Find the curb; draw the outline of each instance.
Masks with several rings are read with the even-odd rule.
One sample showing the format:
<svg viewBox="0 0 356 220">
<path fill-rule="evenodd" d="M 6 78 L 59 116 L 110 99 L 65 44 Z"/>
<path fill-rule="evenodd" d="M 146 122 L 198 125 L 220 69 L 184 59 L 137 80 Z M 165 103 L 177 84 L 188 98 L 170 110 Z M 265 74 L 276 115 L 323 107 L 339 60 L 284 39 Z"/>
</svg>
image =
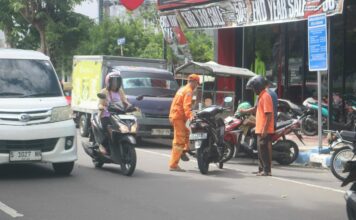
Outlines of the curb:
<svg viewBox="0 0 356 220">
<path fill-rule="evenodd" d="M 330 164 L 331 155 L 330 152 L 331 152 L 329 147 L 323 147 L 319 155 L 319 147 L 315 147 L 309 150 L 300 152 L 298 157 L 296 161 L 294 163 L 298 165 L 317 167 L 329 168 Z"/>
</svg>

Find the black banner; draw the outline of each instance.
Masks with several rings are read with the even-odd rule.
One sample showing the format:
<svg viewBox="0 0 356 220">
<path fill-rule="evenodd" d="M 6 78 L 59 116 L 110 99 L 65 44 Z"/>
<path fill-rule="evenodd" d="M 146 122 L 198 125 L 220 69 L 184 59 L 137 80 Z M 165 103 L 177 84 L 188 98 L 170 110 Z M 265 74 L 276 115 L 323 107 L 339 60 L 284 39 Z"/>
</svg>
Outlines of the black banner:
<svg viewBox="0 0 356 220">
<path fill-rule="evenodd" d="M 190 29 L 218 28 L 260 25 L 278 23 L 289 22 L 307 19 L 308 16 L 316 14 L 325 13 L 328 17 L 337 14 L 342 14 L 344 0 L 229 0 L 205 5 L 203 6 L 198 6 L 176 10 L 184 22 L 186 26 Z"/>
<path fill-rule="evenodd" d="M 195 4 L 208 3 L 218 2 L 215 0 L 216 1 L 212 0 L 158 0 L 158 7 L 160 10 L 169 9 L 175 9 L 180 7 L 184 7 Z"/>
</svg>

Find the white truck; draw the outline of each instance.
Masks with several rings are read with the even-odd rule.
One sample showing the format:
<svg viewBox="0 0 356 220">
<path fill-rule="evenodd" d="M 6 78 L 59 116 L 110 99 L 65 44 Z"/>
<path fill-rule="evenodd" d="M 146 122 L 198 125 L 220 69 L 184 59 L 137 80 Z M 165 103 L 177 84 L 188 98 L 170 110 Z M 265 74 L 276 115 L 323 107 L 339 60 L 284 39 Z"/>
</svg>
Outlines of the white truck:
<svg viewBox="0 0 356 220">
<path fill-rule="evenodd" d="M 76 125 L 80 128 L 80 135 L 86 138 L 89 134 L 90 120 L 93 113 L 98 112 L 98 102 L 97 95 L 104 86 L 105 76 L 110 72 L 114 70 L 120 72 L 123 78 L 123 88 L 129 101 L 141 110 L 136 114 L 138 121 L 139 127 L 137 135 L 138 139 L 142 137 L 171 137 L 173 132 L 168 118 L 170 106 L 173 98 L 178 88 L 178 85 L 172 73 L 166 70 L 166 62 L 162 60 L 134 58 L 110 56 L 74 56 L 73 65 L 72 84 L 73 88 L 72 93 L 72 101 L 71 105 L 75 116 Z M 139 101 L 135 98 L 139 96 L 144 96 L 143 100 Z"/>
</svg>

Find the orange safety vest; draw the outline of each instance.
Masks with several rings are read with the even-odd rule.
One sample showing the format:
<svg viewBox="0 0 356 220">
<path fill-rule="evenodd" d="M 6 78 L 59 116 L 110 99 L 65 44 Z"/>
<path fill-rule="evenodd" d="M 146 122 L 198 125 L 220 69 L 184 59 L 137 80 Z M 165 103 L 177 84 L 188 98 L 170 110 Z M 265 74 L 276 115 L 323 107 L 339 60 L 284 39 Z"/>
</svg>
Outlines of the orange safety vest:
<svg viewBox="0 0 356 220">
<path fill-rule="evenodd" d="M 189 84 L 184 87 L 178 90 L 173 100 L 170 111 L 170 115 L 169 116 L 170 120 L 182 120 L 186 121 L 191 118 L 192 118 L 193 114 L 191 110 L 192 104 L 193 91 L 190 85 Z"/>
</svg>

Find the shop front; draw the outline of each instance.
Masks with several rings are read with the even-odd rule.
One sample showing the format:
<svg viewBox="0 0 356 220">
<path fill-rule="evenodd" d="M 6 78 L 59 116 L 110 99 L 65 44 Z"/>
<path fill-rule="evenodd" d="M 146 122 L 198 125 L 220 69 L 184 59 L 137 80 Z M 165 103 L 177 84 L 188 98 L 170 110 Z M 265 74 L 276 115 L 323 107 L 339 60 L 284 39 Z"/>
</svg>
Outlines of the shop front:
<svg viewBox="0 0 356 220">
<path fill-rule="evenodd" d="M 349 0 L 248 0 L 232 0 L 228 1 L 212 1 L 208 4 L 195 1 L 200 5 L 192 5 L 193 1 L 179 9 L 175 11 L 187 28 L 191 29 L 212 28 L 217 29 L 218 34 L 218 63 L 226 65 L 248 68 L 254 72 L 264 76 L 272 82 L 277 89 L 279 97 L 288 99 L 300 105 L 306 98 L 316 95 L 317 87 L 317 73 L 308 71 L 308 56 L 307 17 L 313 14 L 326 13 L 328 17 L 329 61 L 329 71 L 324 73 L 322 77 L 322 94 L 329 103 L 331 112 L 339 112 L 344 115 L 345 97 L 353 96 L 356 91 L 356 61 L 353 54 L 356 50 L 356 1 Z M 242 97 L 238 94 L 243 92 L 240 86 L 241 82 L 232 83 L 229 79 L 224 81 L 231 83 L 237 97 Z M 223 78 L 220 85 L 224 86 Z M 343 117 L 338 117 L 341 121 Z"/>
</svg>

